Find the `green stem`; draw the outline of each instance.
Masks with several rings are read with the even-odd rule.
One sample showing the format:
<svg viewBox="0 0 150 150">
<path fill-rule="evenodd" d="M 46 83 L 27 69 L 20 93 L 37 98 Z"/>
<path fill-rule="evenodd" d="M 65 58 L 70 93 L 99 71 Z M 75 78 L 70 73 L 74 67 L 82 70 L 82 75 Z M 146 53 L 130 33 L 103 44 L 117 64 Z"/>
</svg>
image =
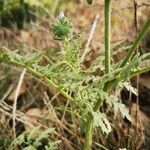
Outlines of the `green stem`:
<svg viewBox="0 0 150 150">
<path fill-rule="evenodd" d="M 110 56 L 110 40 L 111 32 L 110 34 L 111 28 L 111 0 L 105 0 L 105 7 L 104 11 L 105 17 L 105 72 L 106 74 L 110 72 L 110 59 L 111 61 Z"/>
<path fill-rule="evenodd" d="M 105 0 L 105 7 L 104 11 L 105 17 L 105 74 L 108 74 L 110 71 L 110 59 L 111 61 L 110 56 L 110 41 L 111 33 L 110 35 L 111 27 L 111 0 Z M 91 148 L 92 143 L 93 129 L 93 119 L 90 113 L 87 120 L 85 140 L 85 141 L 83 150 L 90 150 Z M 95 112 L 99 110 L 100 105 L 102 104 L 102 100 L 98 100 L 95 105 L 94 108 L 94 110 Z"/>
<path fill-rule="evenodd" d="M 27 69 L 28 73 L 29 72 L 38 78 L 45 83 L 50 86 L 50 85 L 59 92 L 66 98 L 72 102 L 75 100 L 63 90 L 56 84 L 50 79 L 49 78 L 42 75 L 43 74 L 39 72 L 31 67 L 25 65 L 19 62 L 18 62 L 11 60 L 6 60 L 5 62 L 7 63 L 18 67 L 19 66 Z"/>
<path fill-rule="evenodd" d="M 83 150 L 90 150 L 91 148 L 92 142 L 93 128 L 93 119 L 91 115 L 89 115 L 87 120 L 86 129 L 86 133 L 84 134 L 86 134 L 85 138 L 85 142 L 84 145 Z"/>
<path fill-rule="evenodd" d="M 128 61 L 129 61 L 133 54 L 133 53 L 140 42 L 148 30 L 150 26 L 150 17 L 146 23 L 145 23 L 143 28 L 136 39 L 135 40 L 132 46 L 127 55 L 120 66 L 121 67 L 125 66 Z"/>
</svg>

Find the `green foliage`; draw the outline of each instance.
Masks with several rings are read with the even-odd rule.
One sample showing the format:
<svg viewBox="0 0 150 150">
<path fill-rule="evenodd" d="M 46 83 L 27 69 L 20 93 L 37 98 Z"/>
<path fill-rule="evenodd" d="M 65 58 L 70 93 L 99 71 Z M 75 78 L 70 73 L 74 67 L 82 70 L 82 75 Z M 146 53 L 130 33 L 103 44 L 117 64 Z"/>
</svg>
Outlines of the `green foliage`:
<svg viewBox="0 0 150 150">
<path fill-rule="evenodd" d="M 33 54 L 28 53 L 27 55 L 23 56 L 20 55 L 16 53 L 12 52 L 11 55 L 10 59 L 14 60 L 19 63 L 20 62 L 22 62 L 22 64 L 29 65 L 37 64 L 41 59 L 41 57 L 40 53 L 31 53 Z"/>
<path fill-rule="evenodd" d="M 129 91 L 136 92 L 129 84 L 123 82 L 138 74 L 142 72 L 150 70 L 149 66 L 140 67 L 142 62 L 150 58 L 150 53 L 143 56 L 136 55 L 129 60 L 124 66 L 120 66 L 122 59 L 118 64 L 113 64 L 110 73 L 104 74 L 104 72 L 100 75 L 101 74 L 94 75 L 90 69 L 86 69 L 82 68 L 79 62 L 81 54 L 81 38 L 79 34 L 77 34 L 72 37 L 71 30 L 72 27 L 70 19 L 66 18 L 61 18 L 54 24 L 53 29 L 54 36 L 62 41 L 64 45 L 64 49 L 60 52 L 55 55 L 55 60 L 45 65 L 42 60 L 44 59 L 40 53 L 35 53 L 22 56 L 18 53 L 14 52 L 10 52 L 8 53 L 0 51 L 0 62 L 7 63 L 11 65 L 17 65 L 26 68 L 30 73 L 39 78 L 45 82 L 50 86 L 58 90 L 66 99 L 70 100 L 71 106 L 77 110 L 81 116 L 82 120 L 86 123 L 87 128 L 86 132 L 90 129 L 87 135 L 86 141 L 91 140 L 92 131 L 93 127 L 100 127 L 103 133 L 107 134 L 111 132 L 111 123 L 109 122 L 108 115 L 105 111 L 99 111 L 105 101 L 107 103 L 109 110 L 113 110 L 114 114 L 119 113 L 119 112 L 130 121 L 132 120 L 129 114 L 128 110 L 125 105 L 120 102 L 118 97 L 111 94 L 120 86 L 125 86 Z M 37 141 L 31 142 L 31 133 L 29 137 L 27 134 L 27 142 L 30 143 L 28 148 L 32 149 L 36 146 L 41 139 L 40 136 Z M 22 143 L 25 137 L 20 137 L 18 141 Z M 93 68 L 97 68 L 97 64 L 91 67 Z"/>
<path fill-rule="evenodd" d="M 15 147 L 17 147 L 22 150 L 36 150 L 40 149 L 47 150 L 56 150 L 57 148 L 57 144 L 61 142 L 59 141 L 57 141 L 53 142 L 50 138 L 50 134 L 52 135 L 54 131 L 54 129 L 52 128 L 50 128 L 45 131 L 41 133 L 41 131 L 39 131 L 40 126 L 36 128 L 31 131 L 31 133 L 25 132 L 20 135 L 15 139 L 13 141 L 9 147 L 8 150 L 14 150 Z"/>
<path fill-rule="evenodd" d="M 75 67 L 78 67 L 79 63 L 80 56 L 81 46 L 81 38 L 80 34 L 78 34 L 76 35 L 70 39 L 66 38 L 65 37 L 64 48 L 64 52 L 62 53 L 64 58 L 67 62 Z"/>
<path fill-rule="evenodd" d="M 118 114 L 119 111 L 122 115 L 122 117 L 127 119 L 131 122 L 133 123 L 133 120 L 129 114 L 128 110 L 125 105 L 119 102 L 118 97 L 117 97 L 113 95 L 109 95 L 111 96 L 106 95 L 106 99 L 105 97 L 106 101 L 106 102 L 109 106 L 113 107 L 114 113 L 114 114 Z"/>
<path fill-rule="evenodd" d="M 93 117 L 94 121 L 94 126 L 99 127 L 101 128 L 102 132 L 108 135 L 111 131 L 111 125 L 106 116 L 105 113 L 96 112 L 92 112 Z"/>
<path fill-rule="evenodd" d="M 132 87 L 132 85 L 128 82 L 124 82 L 123 85 L 127 90 L 128 91 L 132 93 L 137 96 L 138 96 L 138 92 L 136 88 Z"/>
<path fill-rule="evenodd" d="M 53 31 L 55 37 L 59 39 L 64 39 L 66 36 L 66 39 L 69 35 L 71 31 L 72 27 L 72 23 L 70 18 L 62 17 L 64 18 L 58 18 L 57 22 L 53 25 L 52 31 Z"/>
<path fill-rule="evenodd" d="M 117 97 L 114 97 L 103 90 L 108 88 L 116 86 L 116 87 L 121 85 L 120 83 L 128 78 L 139 69 L 139 63 L 140 58 L 135 57 L 131 63 L 120 69 L 114 71 L 109 74 L 101 76 L 95 76 L 86 72 L 80 66 L 74 65 L 79 63 L 75 62 L 79 56 L 77 52 L 75 56 L 74 51 L 69 51 L 69 54 L 67 54 L 68 49 L 61 54 L 57 55 L 57 58 L 55 62 L 51 64 L 43 65 L 41 64 L 42 56 L 40 53 L 36 53 L 30 54 L 23 56 L 14 52 L 6 53 L 1 53 L 1 61 L 6 62 L 24 67 L 30 72 L 34 75 L 40 78 L 50 85 L 56 88 L 67 98 L 68 98 L 75 103 L 78 110 L 82 114 L 83 118 L 89 114 L 89 111 L 92 115 L 94 120 L 94 126 L 100 126 L 103 132 L 108 134 L 111 130 L 109 122 L 106 117 L 106 114 L 100 113 L 94 111 L 94 104 L 100 99 L 102 106 L 104 99 L 110 107 L 116 112 L 120 111 L 122 115 L 131 121 L 131 119 L 125 106 L 119 102 Z M 74 41 L 69 41 L 68 45 L 69 44 L 73 46 L 71 43 L 76 41 L 80 37 L 76 36 L 77 39 L 71 38 Z M 66 55 L 71 56 L 66 58 Z M 71 58 L 75 57 L 75 60 Z M 131 91 L 132 90 L 130 86 Z M 129 89 L 129 84 L 128 87 Z"/>
</svg>

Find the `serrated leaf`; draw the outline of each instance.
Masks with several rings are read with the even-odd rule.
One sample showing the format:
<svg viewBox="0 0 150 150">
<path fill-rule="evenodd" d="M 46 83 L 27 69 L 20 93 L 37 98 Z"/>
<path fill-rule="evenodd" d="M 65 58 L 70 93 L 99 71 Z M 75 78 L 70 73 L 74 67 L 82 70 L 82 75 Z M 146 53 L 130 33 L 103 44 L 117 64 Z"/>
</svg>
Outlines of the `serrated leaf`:
<svg viewBox="0 0 150 150">
<path fill-rule="evenodd" d="M 106 117 L 105 114 L 98 112 L 92 112 L 93 117 L 94 121 L 94 126 L 99 127 L 100 127 L 103 133 L 107 134 L 111 132 L 111 127 L 110 123 Z"/>
<path fill-rule="evenodd" d="M 116 101 L 112 101 L 113 107 L 114 105 L 114 109 L 117 113 L 117 111 L 121 111 L 120 112 L 122 115 L 124 119 L 125 117 L 131 122 L 133 122 L 133 120 L 129 113 L 129 111 L 124 104 L 120 103 Z"/>
<path fill-rule="evenodd" d="M 106 94 L 106 98 L 105 96 L 106 100 L 106 102 L 109 106 L 114 108 L 114 111 L 117 115 L 118 111 L 122 114 L 123 118 L 125 118 L 125 117 L 131 122 L 133 122 L 133 120 L 129 113 L 129 111 L 124 104 L 123 104 L 118 101 L 118 97 L 114 96 L 115 95 L 110 95 L 110 96 Z"/>
<path fill-rule="evenodd" d="M 118 106 L 120 107 L 118 107 L 124 119 L 125 117 L 131 122 L 133 122 L 133 120 L 130 114 L 129 115 L 129 110 L 127 109 L 125 105 L 120 103 Z"/>
<path fill-rule="evenodd" d="M 131 92 L 137 96 L 138 96 L 138 92 L 136 88 L 132 87 L 132 85 L 128 82 L 124 82 L 123 85 L 127 90 Z"/>
</svg>

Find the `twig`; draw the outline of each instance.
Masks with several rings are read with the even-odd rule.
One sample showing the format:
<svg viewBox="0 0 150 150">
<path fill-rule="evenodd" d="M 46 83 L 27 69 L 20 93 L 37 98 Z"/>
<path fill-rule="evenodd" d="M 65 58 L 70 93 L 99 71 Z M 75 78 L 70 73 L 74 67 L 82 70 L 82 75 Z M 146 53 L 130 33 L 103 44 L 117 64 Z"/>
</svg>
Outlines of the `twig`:
<svg viewBox="0 0 150 150">
<path fill-rule="evenodd" d="M 51 110 L 54 114 L 53 118 L 54 118 L 56 119 L 51 119 L 51 122 L 52 120 L 55 124 L 55 122 L 59 125 L 64 129 L 74 136 L 75 137 L 76 136 L 74 132 L 73 132 L 61 122 L 61 119 L 60 121 L 53 107 L 53 105 L 52 105 L 50 100 L 49 97 L 45 91 L 44 93 L 44 99 L 43 99 L 46 106 L 49 110 L 50 111 Z M 55 99 L 57 97 L 59 93 L 55 94 L 57 95 L 54 95 Z M 50 101 L 48 103 L 45 101 Z M 67 102 L 68 104 L 68 101 Z"/>
<path fill-rule="evenodd" d="M 60 121 L 63 122 L 66 112 L 64 109 L 64 112 L 62 116 Z M 69 104 L 69 100 L 68 99 L 65 107 L 67 110 L 67 108 Z"/>
<path fill-rule="evenodd" d="M 19 81 L 17 87 L 15 94 L 13 108 L 13 134 L 15 139 L 16 135 L 16 128 L 15 130 L 16 126 L 16 120 L 15 122 L 16 118 L 16 115 L 17 101 L 20 89 L 25 75 L 26 71 L 26 69 L 23 69 L 22 73 L 21 73 Z"/>
<path fill-rule="evenodd" d="M 136 126 L 135 131 L 136 135 L 135 133 L 136 137 L 135 135 L 135 140 L 136 142 L 138 138 L 137 134 L 138 136 L 138 124 L 139 110 L 139 106 L 138 108 L 139 102 L 139 95 L 138 97 L 139 93 L 139 75 L 137 75 L 136 78 L 136 86 L 138 94 L 136 98 Z M 137 13 L 138 9 L 137 5 L 138 7 L 138 4 L 136 0 L 134 0 L 134 21 L 136 33 L 136 37 L 138 34 L 138 18 Z M 136 53 L 138 54 L 139 50 L 139 44 L 136 49 Z M 136 148 L 137 150 L 137 145 Z"/>
<path fill-rule="evenodd" d="M 12 111 L 13 111 L 13 107 L 7 104 L 3 101 L 4 102 L 0 103 L 0 112 L 4 113 L 5 115 L 11 118 L 13 118 Z M 23 113 L 19 111 L 16 111 L 16 120 L 20 122 L 29 126 L 33 127 L 34 126 L 30 123 L 30 119 Z"/>
<path fill-rule="evenodd" d="M 81 62 L 82 64 L 84 60 L 86 55 L 89 51 L 89 46 L 93 37 L 97 24 L 98 20 L 100 16 L 99 13 L 98 13 L 95 18 L 91 31 L 87 42 L 85 50 L 81 58 L 80 64 Z"/>
</svg>

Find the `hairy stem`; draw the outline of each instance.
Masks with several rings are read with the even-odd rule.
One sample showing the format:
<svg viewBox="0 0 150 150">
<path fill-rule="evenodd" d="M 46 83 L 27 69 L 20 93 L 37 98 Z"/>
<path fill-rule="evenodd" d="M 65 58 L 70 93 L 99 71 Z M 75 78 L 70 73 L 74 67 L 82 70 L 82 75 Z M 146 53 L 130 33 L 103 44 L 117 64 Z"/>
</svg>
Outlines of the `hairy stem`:
<svg viewBox="0 0 150 150">
<path fill-rule="evenodd" d="M 111 61 L 110 56 L 110 38 L 111 32 L 110 34 L 111 26 L 111 0 L 105 0 L 105 7 L 104 11 L 105 17 L 105 34 L 104 39 L 105 37 L 105 72 L 106 74 L 110 72 L 110 59 Z"/>
<path fill-rule="evenodd" d="M 105 38 L 105 74 L 108 74 L 110 71 L 110 39 L 111 23 L 111 0 L 105 0 L 105 7 L 104 11 L 105 17 L 105 36 L 104 34 Z M 93 129 L 93 119 L 90 113 L 87 119 L 86 131 L 84 148 L 82 149 L 86 150 L 90 150 L 91 148 L 92 143 Z M 102 104 L 102 100 L 98 100 L 95 105 L 94 108 L 94 110 L 95 112 L 99 110 L 100 105 Z"/>
<path fill-rule="evenodd" d="M 90 114 L 87 119 L 86 129 L 86 133 L 84 134 L 86 134 L 85 138 L 85 142 L 84 145 L 83 150 L 90 150 L 91 148 L 92 142 L 93 128 L 93 119 L 91 115 L 92 114 Z"/>
</svg>

